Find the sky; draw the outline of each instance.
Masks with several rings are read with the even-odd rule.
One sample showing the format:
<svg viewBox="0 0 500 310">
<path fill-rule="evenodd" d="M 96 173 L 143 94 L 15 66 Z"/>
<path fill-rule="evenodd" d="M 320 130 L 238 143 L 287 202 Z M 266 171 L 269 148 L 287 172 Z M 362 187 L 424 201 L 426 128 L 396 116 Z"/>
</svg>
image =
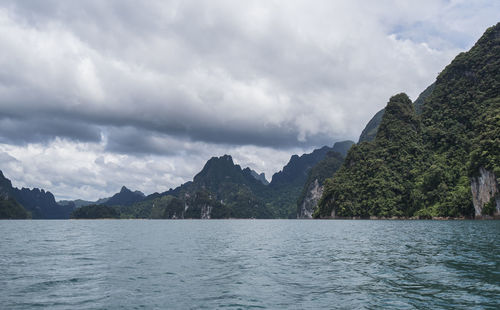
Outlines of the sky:
<svg viewBox="0 0 500 310">
<path fill-rule="evenodd" d="M 18 187 L 39 187 L 50 191 L 59 199 L 82 199 L 91 200 L 112 195 L 123 186 L 146 193 L 162 192 L 190 180 L 212 156 L 232 155 L 236 163 L 266 174 L 268 179 L 285 165 L 291 156 L 348 139 L 356 141 L 365 125 L 376 112 L 383 108 L 392 94 L 405 92 L 414 100 L 458 53 L 469 49 L 486 29 L 500 21 L 500 1 L 441 1 L 437 0 L 399 1 L 394 0 L 366 1 L 349 0 L 343 1 L 216 1 L 132 1 L 122 0 L 50 1 L 18 1 L 0 0 L 0 170 Z"/>
</svg>

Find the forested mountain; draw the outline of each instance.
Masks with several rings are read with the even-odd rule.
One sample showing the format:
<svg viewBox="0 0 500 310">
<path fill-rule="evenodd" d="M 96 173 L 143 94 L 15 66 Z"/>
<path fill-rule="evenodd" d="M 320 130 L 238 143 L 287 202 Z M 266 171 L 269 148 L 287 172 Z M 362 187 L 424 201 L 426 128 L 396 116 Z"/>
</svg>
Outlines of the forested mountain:
<svg viewBox="0 0 500 310">
<path fill-rule="evenodd" d="M 120 205 L 126 206 L 127 205 L 131 205 L 137 202 L 144 200 L 146 196 L 141 192 L 139 191 L 132 191 L 127 188 L 128 187 L 123 186 L 120 191 L 120 192 L 105 200 L 102 204 L 105 205 L 109 206 Z"/>
<path fill-rule="evenodd" d="M 324 187 L 324 181 L 328 178 L 333 176 L 336 171 L 340 168 L 344 160 L 344 155 L 337 152 L 331 151 L 326 154 L 324 159 L 322 160 L 309 171 L 307 180 L 298 199 L 297 206 L 297 218 L 311 218 L 316 209 L 317 204 L 323 193 Z"/>
<path fill-rule="evenodd" d="M 272 218 L 273 216 L 265 204 L 263 197 L 266 197 L 267 186 L 260 180 L 256 179 L 249 168 L 241 169 L 240 165 L 235 165 L 231 156 L 225 155 L 220 157 L 214 157 L 207 161 L 202 170 L 190 181 L 176 188 L 161 194 L 151 195 L 133 204 L 121 205 L 116 208 L 120 213 L 121 217 L 130 218 Z M 111 205 L 108 200 L 107 205 Z"/>
<path fill-rule="evenodd" d="M 365 127 L 362 132 L 357 143 L 373 141 L 377 133 L 378 128 L 382 120 L 383 114 L 384 116 L 385 109 L 382 109 L 374 115 Z M 431 94 L 435 87 L 435 82 L 425 89 L 413 103 L 417 115 L 421 114 L 423 105 L 425 101 Z M 343 155 L 346 156 L 346 154 Z"/>
<path fill-rule="evenodd" d="M 68 218 L 73 208 L 61 206 L 57 204 L 51 192 L 46 192 L 42 189 L 35 188 L 33 189 L 24 188 L 20 189 L 12 187 L 10 180 L 6 178 L 0 170 L 0 195 L 4 198 L 2 204 L 3 204 L 2 208 L 16 210 L 16 214 L 22 214 L 23 212 L 19 207 L 19 205 L 31 214 L 31 217 L 37 219 L 64 219 Z"/>
<path fill-rule="evenodd" d="M 489 29 L 469 52 L 460 54 L 444 69 L 416 107 L 411 102 L 406 95 L 400 94 L 391 98 L 384 112 L 374 140 L 361 143 L 350 150 L 342 167 L 333 177 L 325 182 L 325 189 L 315 217 L 409 217 L 414 216 L 425 217 L 467 217 L 498 214 L 500 210 L 498 179 L 500 172 L 500 133 L 500 23 Z M 415 108 L 421 111 L 421 115 L 417 115 Z"/>
<path fill-rule="evenodd" d="M 120 218 L 120 214 L 119 209 L 115 206 L 109 206 L 100 204 L 94 204 L 90 205 L 85 205 L 78 208 L 73 211 L 70 218 L 77 219 L 115 219 Z"/>
<path fill-rule="evenodd" d="M 325 146 L 310 153 L 301 156 L 293 155 L 288 162 L 280 172 L 274 174 L 271 182 L 269 186 L 271 193 L 266 204 L 274 210 L 275 217 L 284 218 L 297 218 L 297 206 L 301 198 L 304 191 L 304 186 L 308 179 L 311 170 L 327 157 L 331 159 L 331 153 L 341 154 L 345 154 L 350 147 L 355 143 L 351 141 L 342 141 L 335 143 L 333 147 L 329 147 Z M 328 171 L 330 177 L 334 171 Z"/>
<path fill-rule="evenodd" d="M 265 173 L 260 173 L 260 174 L 255 171 L 251 169 L 250 168 L 250 172 L 252 176 L 263 183 L 264 185 L 268 185 L 269 183 L 266 178 L 265 175 Z"/>
<path fill-rule="evenodd" d="M 14 190 L 11 183 L 9 179 L 5 178 L 2 172 L 0 170 L 0 219 L 24 219 L 32 217 L 26 210 L 23 206 L 18 203 L 13 196 L 13 192 Z"/>
<path fill-rule="evenodd" d="M 26 219 L 31 218 L 31 214 L 21 205 L 14 199 L 10 197 L 0 193 L 0 219 Z"/>
<path fill-rule="evenodd" d="M 295 218 L 297 214 L 297 202 L 311 169 L 326 157 L 331 157 L 341 161 L 343 157 L 337 151 L 345 153 L 354 142 L 344 141 L 335 144 L 333 148 L 325 147 L 301 156 L 293 155 L 283 170 L 273 175 L 272 183 L 266 184 L 264 175 L 247 168 L 243 169 L 238 165 L 234 164 L 232 157 L 228 155 L 211 158 L 193 180 L 167 192 L 147 196 L 135 195 L 126 188 L 108 200 L 104 205 L 111 206 L 124 218 Z M 104 209 L 94 205 L 73 214 L 75 218 L 93 217 L 97 214 L 110 214 L 108 209 Z M 118 197 L 125 197 L 124 193 L 138 200 L 130 204 L 130 200 L 121 200 L 121 203 L 116 203 Z M 325 174 L 317 169 L 315 174 Z M 329 168 L 329 163 L 324 166 Z"/>
</svg>

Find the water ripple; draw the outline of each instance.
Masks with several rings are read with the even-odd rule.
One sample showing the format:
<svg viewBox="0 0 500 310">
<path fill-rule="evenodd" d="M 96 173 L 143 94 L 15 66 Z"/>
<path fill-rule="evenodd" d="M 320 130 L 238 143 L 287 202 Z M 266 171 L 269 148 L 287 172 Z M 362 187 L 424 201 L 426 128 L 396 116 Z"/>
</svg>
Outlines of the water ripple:
<svg viewBox="0 0 500 310">
<path fill-rule="evenodd" d="M 104 221 L 0 221 L 0 268 L 0 305 L 6 309 L 161 309 L 165 308 L 182 309 L 278 309 L 497 309 L 500 295 L 500 250 L 497 244 L 500 236 L 500 221 L 294 221 L 266 220 L 182 221 Z"/>
</svg>

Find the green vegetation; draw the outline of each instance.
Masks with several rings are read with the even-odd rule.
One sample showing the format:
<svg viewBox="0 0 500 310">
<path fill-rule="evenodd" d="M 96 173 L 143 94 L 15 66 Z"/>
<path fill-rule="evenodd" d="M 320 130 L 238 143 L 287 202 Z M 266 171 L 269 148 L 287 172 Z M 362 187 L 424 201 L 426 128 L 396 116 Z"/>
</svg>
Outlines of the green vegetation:
<svg viewBox="0 0 500 310">
<path fill-rule="evenodd" d="M 26 219 L 31 218 L 31 214 L 25 210 L 25 208 L 12 198 L 6 198 L 8 197 L 1 198 L 0 196 L 0 219 Z"/>
<path fill-rule="evenodd" d="M 377 134 L 378 129 L 385 111 L 385 109 L 382 109 L 374 115 L 365 127 L 360 135 L 358 143 L 365 142 L 369 142 L 374 140 Z M 424 90 L 415 101 L 413 104 L 416 114 L 421 115 L 423 106 L 427 99 L 432 93 L 435 87 L 435 83 L 433 83 Z M 344 158 L 346 155 L 344 153 Z"/>
<path fill-rule="evenodd" d="M 239 165 L 235 165 L 230 155 L 211 158 L 193 180 L 161 194 L 155 194 L 145 197 L 140 193 L 131 191 L 125 188 L 104 203 L 109 206 L 113 206 L 112 210 L 118 212 L 110 217 L 131 218 L 174 219 L 197 218 L 296 218 L 297 202 L 312 167 L 325 158 L 329 158 L 314 170 L 313 176 L 324 179 L 332 175 L 331 166 L 339 167 L 343 156 L 331 150 L 337 150 L 345 153 L 354 142 L 344 141 L 335 144 L 333 148 L 325 147 L 301 156 L 294 155 L 283 169 L 274 175 L 271 183 L 267 186 L 262 176 L 248 168 L 242 169 Z M 112 209 L 99 209 L 93 206 L 85 209 L 79 208 L 72 215 L 76 217 L 88 216 L 111 216 L 106 212 Z"/>
<path fill-rule="evenodd" d="M 18 204 L 28 213 L 28 216 L 37 219 L 67 219 L 72 210 L 72 206 L 61 206 L 56 202 L 52 193 L 36 188 L 31 189 L 25 188 L 20 189 L 13 187 L 11 181 L 5 177 L 0 170 L 0 199 L 8 200 L 11 202 L 3 202 L 3 208 L 11 210 L 19 210 L 14 212 L 22 217 L 22 211 L 15 205 Z M 11 214 L 9 210 L 8 214 Z"/>
<path fill-rule="evenodd" d="M 422 112 L 418 116 L 409 100 L 403 93 L 392 97 L 385 110 L 375 138 L 372 142 L 363 142 L 351 149 L 342 168 L 333 177 L 325 182 L 325 190 L 315 216 L 366 217 L 370 216 L 387 217 L 406 217 L 417 216 L 423 218 L 438 216 L 448 217 L 474 216 L 470 186 L 470 177 L 476 174 L 481 166 L 494 171 L 498 181 L 500 156 L 500 23 L 488 30 L 469 52 L 459 54 L 455 59 L 438 77 L 435 83 L 423 93 L 423 98 L 416 107 Z"/>
<path fill-rule="evenodd" d="M 145 199 L 145 195 L 142 192 L 138 191 L 133 192 L 124 186 L 123 186 L 120 191 L 120 192 L 114 195 L 101 204 L 104 204 L 110 206 L 127 206 L 141 201 Z"/>
<path fill-rule="evenodd" d="M 333 209 L 336 216 L 343 217 L 357 217 L 380 216 L 388 217 L 397 216 L 406 216 L 412 213 L 412 203 L 407 203 L 413 199 L 411 188 L 414 172 L 409 166 L 419 162 L 422 155 L 421 128 L 410 99 L 404 94 L 400 94 L 391 98 L 386 108 L 374 142 L 365 142 L 352 147 L 342 167 L 332 179 L 326 180 L 324 194 L 319 203 L 320 207 L 316 216 L 330 216 Z"/>
<path fill-rule="evenodd" d="M 496 209 L 496 204 L 495 200 L 498 198 L 495 196 L 491 198 L 489 202 L 485 204 L 482 210 L 482 214 L 485 215 L 493 216 Z"/>
<path fill-rule="evenodd" d="M 89 206 L 84 206 L 77 209 L 72 212 L 71 218 L 76 219 L 107 219 L 118 218 L 120 217 L 119 212 L 115 207 L 108 206 L 104 205 L 87 205 Z"/>
<path fill-rule="evenodd" d="M 479 135 L 474 138 L 472 142 L 472 150 L 470 154 L 469 171 L 469 175 L 476 175 L 480 167 L 483 167 L 494 172 L 497 178 L 497 183 L 500 183 L 500 102 L 500 98 L 496 98 L 485 104 L 491 108 L 485 110 L 478 119 L 475 124 L 479 130 Z"/>
</svg>

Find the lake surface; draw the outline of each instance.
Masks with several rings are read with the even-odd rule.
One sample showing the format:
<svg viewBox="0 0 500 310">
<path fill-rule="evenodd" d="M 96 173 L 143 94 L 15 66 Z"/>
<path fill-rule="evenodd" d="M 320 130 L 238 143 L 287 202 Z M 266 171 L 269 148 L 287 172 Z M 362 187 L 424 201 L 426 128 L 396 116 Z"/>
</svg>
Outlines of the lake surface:
<svg viewBox="0 0 500 310">
<path fill-rule="evenodd" d="M 362 221 L 332 220 L 328 221 L 298 220 L 120 220 L 68 221 L 0 221 L 0 309 L 30 309 L 34 308 L 61 309 L 247 309 L 251 308 L 282 309 L 497 309 L 500 303 L 500 221 Z"/>
</svg>

